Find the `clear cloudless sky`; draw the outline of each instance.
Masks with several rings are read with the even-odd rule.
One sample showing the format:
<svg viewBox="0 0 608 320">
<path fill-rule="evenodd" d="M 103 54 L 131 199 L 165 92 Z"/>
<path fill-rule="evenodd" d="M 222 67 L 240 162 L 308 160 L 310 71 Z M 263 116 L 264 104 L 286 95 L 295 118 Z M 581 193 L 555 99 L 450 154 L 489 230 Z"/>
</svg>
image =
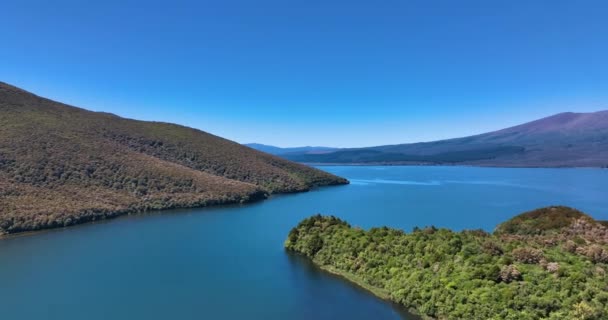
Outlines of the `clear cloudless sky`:
<svg viewBox="0 0 608 320">
<path fill-rule="evenodd" d="M 593 111 L 608 109 L 608 1 L 515 1 L 438 1 L 268 0 L 170 1 L 50 1 L 4 0 L 0 2 L 0 80 L 47 97 L 96 111 L 105 111 L 131 118 L 172 122 L 194 127 L 240 142 L 257 142 L 282 146 L 319 145 L 350 147 L 424 141 L 469 135 L 506 127 L 563 111 Z"/>
</svg>

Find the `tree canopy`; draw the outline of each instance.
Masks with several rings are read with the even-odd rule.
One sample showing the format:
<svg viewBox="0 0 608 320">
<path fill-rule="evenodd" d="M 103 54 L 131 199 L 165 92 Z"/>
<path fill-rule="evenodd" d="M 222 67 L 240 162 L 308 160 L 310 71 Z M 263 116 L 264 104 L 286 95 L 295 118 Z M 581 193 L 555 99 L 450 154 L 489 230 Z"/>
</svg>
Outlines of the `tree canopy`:
<svg viewBox="0 0 608 320">
<path fill-rule="evenodd" d="M 316 215 L 304 220 L 291 230 L 285 243 L 287 249 L 309 257 L 317 265 L 343 275 L 382 296 L 398 303 L 428 318 L 445 319 L 606 319 L 608 315 L 608 279 L 606 272 L 608 265 L 608 228 L 582 213 L 569 214 L 559 222 L 559 226 L 551 225 L 552 232 L 533 231 L 531 220 L 551 221 L 547 218 L 557 211 L 573 213 L 573 209 L 563 207 L 543 208 L 538 212 L 517 217 L 516 221 L 523 222 L 528 233 L 516 228 L 500 228 L 493 234 L 480 230 L 467 230 L 459 232 L 431 227 L 417 228 L 411 233 L 385 227 L 366 230 L 354 227 L 336 217 Z"/>
</svg>

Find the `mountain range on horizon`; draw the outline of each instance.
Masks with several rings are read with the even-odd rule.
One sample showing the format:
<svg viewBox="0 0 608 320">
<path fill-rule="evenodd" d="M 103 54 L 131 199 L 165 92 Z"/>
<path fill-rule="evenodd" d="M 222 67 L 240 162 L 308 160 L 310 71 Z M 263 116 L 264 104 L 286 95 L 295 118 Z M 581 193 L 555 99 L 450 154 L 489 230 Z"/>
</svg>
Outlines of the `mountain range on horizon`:
<svg viewBox="0 0 608 320">
<path fill-rule="evenodd" d="M 315 164 L 392 164 L 415 165 L 432 164 L 493 166 L 512 167 L 608 167 L 608 110 L 594 112 L 584 113 L 564 112 L 519 125 L 491 132 L 466 137 L 426 142 L 401 144 L 359 148 L 342 148 L 336 149 L 328 148 L 323 152 L 312 153 L 308 150 L 285 152 L 272 152 L 292 161 Z M 257 144 L 248 146 L 258 149 Z M 264 146 L 267 150 L 272 150 L 270 146 Z M 278 148 L 286 151 L 292 148 Z M 322 147 L 315 147 L 322 151 Z"/>
<path fill-rule="evenodd" d="M 269 145 L 262 144 L 258 143 L 246 143 L 245 146 L 264 152 L 275 155 L 298 154 L 320 154 L 327 153 L 339 150 L 340 148 L 317 146 L 288 147 L 280 147 Z"/>
<path fill-rule="evenodd" d="M 59 227 L 131 213 L 150 210 L 246 202 L 264 198 L 269 194 L 304 191 L 317 186 L 349 183 L 344 179 L 296 162 L 313 164 L 464 165 L 517 167 L 608 167 L 608 111 L 585 113 L 562 113 L 505 129 L 467 137 L 428 142 L 341 149 L 322 147 L 281 148 L 257 144 L 244 145 L 195 129 L 169 123 L 132 120 L 102 112 L 94 112 L 49 100 L 0 81 L 0 216 L 0 234 Z"/>
</svg>

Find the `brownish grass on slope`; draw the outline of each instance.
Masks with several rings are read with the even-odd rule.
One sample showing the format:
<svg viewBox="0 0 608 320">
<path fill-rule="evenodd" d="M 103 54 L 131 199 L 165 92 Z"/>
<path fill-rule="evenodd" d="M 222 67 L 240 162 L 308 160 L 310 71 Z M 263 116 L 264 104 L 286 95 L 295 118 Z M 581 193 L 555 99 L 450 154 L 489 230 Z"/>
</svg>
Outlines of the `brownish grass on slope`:
<svg viewBox="0 0 608 320">
<path fill-rule="evenodd" d="M 306 191 L 312 187 L 348 183 L 344 179 L 313 168 L 284 160 L 240 145 L 234 142 L 194 129 L 172 124 L 131 120 L 105 113 L 92 112 L 52 101 L 0 82 L 0 233 L 11 233 L 63 226 L 110 217 L 126 213 L 157 209 L 202 206 L 214 204 L 245 202 L 263 198 L 269 193 Z"/>
</svg>

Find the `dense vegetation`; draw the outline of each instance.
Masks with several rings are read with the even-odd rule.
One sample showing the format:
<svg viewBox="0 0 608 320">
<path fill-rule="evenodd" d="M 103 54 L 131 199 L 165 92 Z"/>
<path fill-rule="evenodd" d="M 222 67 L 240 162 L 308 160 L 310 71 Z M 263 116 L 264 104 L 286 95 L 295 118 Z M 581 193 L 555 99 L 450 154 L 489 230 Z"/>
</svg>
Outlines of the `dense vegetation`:
<svg viewBox="0 0 608 320">
<path fill-rule="evenodd" d="M 457 232 L 429 227 L 408 233 L 385 227 L 366 230 L 352 227 L 338 218 L 317 215 L 304 220 L 290 232 L 285 244 L 287 249 L 309 257 L 316 264 L 332 272 L 337 273 L 367 288 L 379 296 L 392 300 L 429 318 L 444 319 L 608 319 L 608 228 L 585 214 L 567 207 L 550 207 L 523 214 L 499 226 L 494 234 L 478 230 Z"/>
<path fill-rule="evenodd" d="M 48 100 L 0 82 L 0 234 L 71 225 L 77 223 L 105 218 L 131 212 L 179 207 L 203 206 L 212 204 L 245 202 L 262 198 L 271 193 L 305 191 L 314 186 L 348 183 L 346 180 L 315 169 L 278 158 L 201 131 L 168 123 L 147 122 L 124 119 L 111 114 L 92 112 Z"/>
</svg>

